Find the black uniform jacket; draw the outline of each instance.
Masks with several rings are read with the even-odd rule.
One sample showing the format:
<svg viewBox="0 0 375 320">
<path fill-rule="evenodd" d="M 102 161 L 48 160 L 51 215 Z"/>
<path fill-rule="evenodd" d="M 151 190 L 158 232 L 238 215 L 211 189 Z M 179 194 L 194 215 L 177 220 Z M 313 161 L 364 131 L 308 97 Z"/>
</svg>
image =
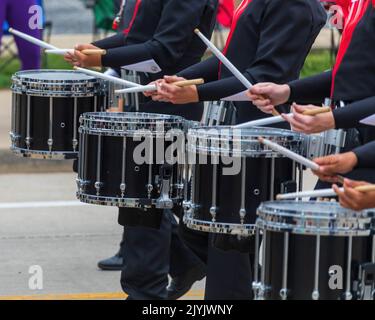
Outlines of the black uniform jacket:
<svg viewBox="0 0 375 320">
<path fill-rule="evenodd" d="M 326 22 L 326 14 L 317 0 L 249 0 L 245 9 L 239 18 L 227 45 L 226 56 L 244 75 L 252 83 L 269 81 L 279 83 L 284 83 L 298 78 L 306 57 L 316 37 Z M 191 67 L 179 73 L 182 77 L 189 78 L 203 77 L 207 83 L 198 87 L 199 97 L 201 101 L 217 100 L 240 92 L 246 89 L 241 82 L 237 80 L 227 68 L 221 65 L 215 56 L 205 61 Z M 242 121 L 264 117 L 249 101 L 244 103 L 236 103 L 237 106 L 245 108 L 252 115 L 243 115 Z"/>
<path fill-rule="evenodd" d="M 291 95 L 290 100 L 302 103 L 309 103 L 311 102 L 320 103 L 327 97 L 331 96 L 334 101 L 342 101 L 347 104 L 345 108 L 335 109 L 333 112 L 337 128 L 357 128 L 359 132 L 359 140 L 362 145 L 375 139 L 375 128 L 360 126 L 359 121 L 375 112 L 375 100 L 374 96 L 375 88 L 375 58 L 375 8 L 372 0 L 360 0 L 350 3 L 350 9 L 346 11 L 352 10 L 352 16 L 357 18 L 351 21 L 352 30 L 349 31 L 344 29 L 343 37 L 336 64 L 334 70 L 328 71 L 322 74 L 289 83 L 291 90 Z M 366 157 L 370 154 L 371 146 L 367 146 L 354 149 L 360 159 L 360 166 L 363 166 Z"/>
<path fill-rule="evenodd" d="M 122 24 L 123 32 L 112 37 L 95 42 L 94 45 L 107 50 L 107 54 L 102 57 L 102 65 L 114 68 L 154 59 L 163 71 L 156 74 L 142 74 L 140 83 L 145 84 L 161 78 L 165 75 L 175 74 L 187 67 L 200 61 L 206 49 L 205 45 L 194 35 L 194 29 L 198 27 L 207 37 L 211 37 L 215 25 L 218 0 L 128 0 L 125 5 Z M 143 99 L 139 109 L 142 112 L 178 115 L 190 120 L 200 121 L 203 113 L 203 104 L 191 104 L 177 107 L 168 103 L 154 102 L 149 99 Z"/>
<path fill-rule="evenodd" d="M 200 61 L 206 49 L 205 45 L 195 36 L 194 29 L 198 27 L 206 36 L 210 37 L 212 33 L 215 22 L 218 0 L 129 0 L 125 6 L 125 11 L 129 11 L 124 16 L 125 21 L 121 24 L 125 27 L 123 32 L 112 37 L 95 42 L 94 45 L 107 50 L 107 54 L 102 59 L 103 66 L 115 68 L 152 59 L 156 61 L 162 70 L 162 74 L 153 75 L 153 79 L 159 78 L 165 74 L 174 74 L 187 67 Z"/>
</svg>

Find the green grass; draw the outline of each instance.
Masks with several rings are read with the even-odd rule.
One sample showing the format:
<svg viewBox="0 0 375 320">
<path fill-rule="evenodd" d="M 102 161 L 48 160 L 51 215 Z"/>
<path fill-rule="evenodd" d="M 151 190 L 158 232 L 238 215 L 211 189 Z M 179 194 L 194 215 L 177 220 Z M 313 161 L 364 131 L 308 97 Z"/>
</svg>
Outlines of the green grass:
<svg viewBox="0 0 375 320">
<path fill-rule="evenodd" d="M 332 68 L 332 64 L 331 57 L 329 51 L 314 51 L 310 53 L 305 62 L 305 64 L 301 73 L 301 77 L 307 77 L 313 75 L 318 74 L 331 68 Z"/>
<path fill-rule="evenodd" d="M 317 52 L 313 51 L 315 52 L 310 53 L 306 61 L 303 69 L 301 75 L 302 77 L 306 77 L 312 75 L 320 73 L 330 68 L 331 68 L 331 59 L 328 51 L 321 51 Z M 4 70 L 1 70 L 0 77 L 0 88 L 9 88 L 11 84 L 11 76 L 20 69 L 20 65 L 18 61 L 14 60 L 6 66 Z M 62 57 L 58 56 L 53 56 L 51 55 L 46 57 L 44 63 L 44 67 L 48 66 L 49 69 L 69 69 L 72 67 L 64 61 Z M 0 67 L 6 59 L 1 57 L 0 62 Z"/>
</svg>

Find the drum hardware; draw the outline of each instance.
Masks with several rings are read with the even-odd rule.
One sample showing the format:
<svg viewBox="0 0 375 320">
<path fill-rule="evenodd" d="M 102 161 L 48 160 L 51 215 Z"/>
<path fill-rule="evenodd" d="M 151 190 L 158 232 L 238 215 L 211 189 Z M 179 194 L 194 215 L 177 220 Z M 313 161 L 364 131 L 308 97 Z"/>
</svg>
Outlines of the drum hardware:
<svg viewBox="0 0 375 320">
<path fill-rule="evenodd" d="M 102 138 L 100 134 L 98 137 L 98 141 L 97 158 L 97 162 L 96 177 L 96 181 L 94 185 L 96 190 L 96 195 L 99 196 L 100 194 L 100 190 L 102 186 L 101 179 L 101 162 L 102 154 L 101 156 L 102 142 Z"/>
<path fill-rule="evenodd" d="M 183 118 L 165 115 L 138 113 L 131 113 L 86 113 L 80 117 L 80 134 L 81 144 L 78 170 L 80 180 L 88 181 L 84 188 L 78 188 L 77 197 L 83 202 L 102 205 L 137 208 L 145 210 L 152 208 L 162 209 L 171 208 L 182 201 L 183 197 L 181 184 L 183 180 L 182 176 L 183 172 L 176 165 L 170 166 L 145 162 L 141 164 L 136 163 L 132 156 L 136 148 L 145 142 L 137 138 L 143 136 L 142 132 L 151 136 L 153 144 L 171 130 L 175 130 L 180 135 L 185 136 L 185 128 L 186 124 Z M 167 139 L 163 139 L 163 150 L 167 150 L 170 143 Z M 158 149 L 152 145 L 152 158 L 148 159 L 152 162 Z M 164 123 L 160 126 L 160 122 Z"/>
<path fill-rule="evenodd" d="M 27 98 L 27 131 L 27 135 L 25 140 L 27 148 L 29 151 L 31 144 L 30 130 L 31 122 L 30 118 L 31 112 L 30 108 L 31 108 L 30 104 L 31 106 L 30 100 L 31 102 L 31 98 L 29 95 Z"/>
<path fill-rule="evenodd" d="M 358 290 L 358 295 L 360 300 L 375 300 L 375 263 L 373 262 L 369 263 L 361 264 L 359 268 L 359 277 L 358 281 L 359 285 Z"/>
<path fill-rule="evenodd" d="M 289 233 L 285 233 L 284 236 L 284 243 L 283 262 L 283 269 L 282 284 L 282 288 L 280 291 L 280 296 L 282 300 L 286 300 L 288 296 L 289 291 L 287 287 L 288 281 L 288 268 L 289 248 Z"/>
<path fill-rule="evenodd" d="M 240 131 L 232 130 L 228 127 L 203 127 L 196 129 L 190 129 L 188 135 L 188 154 L 194 156 L 190 166 L 192 186 L 190 194 L 185 193 L 185 212 L 184 221 L 189 228 L 200 231 L 230 234 L 242 236 L 253 236 L 255 231 L 255 214 L 257 203 L 274 196 L 276 190 L 281 192 L 288 186 L 294 186 L 298 183 L 289 181 L 291 177 L 296 175 L 291 173 L 284 185 L 282 185 L 283 179 L 278 176 L 278 181 L 275 180 L 276 171 L 275 169 L 282 157 L 279 153 L 263 147 L 258 140 L 258 137 L 268 133 L 273 140 L 280 140 L 280 143 L 299 153 L 303 151 L 302 147 L 305 136 L 289 131 L 271 128 L 253 128 Z M 228 169 L 228 162 L 225 157 L 239 163 L 237 173 L 226 175 L 224 170 Z M 226 200 L 229 196 L 234 203 L 230 207 Z M 249 173 L 250 169 L 257 173 L 253 179 Z M 290 167 L 297 168 L 290 163 Z M 205 162 L 201 162 L 204 156 Z M 268 184 L 263 183 L 266 179 Z M 237 186 L 235 191 L 232 187 Z M 257 172 L 259 166 L 261 171 Z M 284 175 L 289 174 L 289 170 Z"/>
<path fill-rule="evenodd" d="M 322 203 L 312 202 L 277 201 L 262 204 L 258 210 L 258 215 L 256 237 L 256 255 L 255 274 L 253 288 L 256 299 L 277 299 L 276 294 L 281 300 L 292 299 L 306 299 L 310 296 L 312 300 L 327 299 L 343 299 L 347 300 L 356 299 L 374 299 L 375 277 L 375 262 L 368 264 L 362 262 L 367 261 L 369 256 L 374 255 L 375 249 L 369 250 L 369 243 L 375 241 L 371 234 L 374 218 L 374 212 L 368 211 L 356 212 L 342 208 L 336 203 L 326 202 Z M 341 287 L 333 288 L 325 280 L 335 276 L 335 271 L 331 270 L 333 265 L 346 266 L 345 273 Z M 359 266 L 358 278 L 353 279 L 353 270 L 357 270 L 355 266 Z M 259 250 L 259 236 L 262 231 L 263 237 L 263 244 Z M 261 279 L 258 283 L 259 267 L 261 267 Z M 306 270 L 300 271 L 302 264 L 306 264 Z M 324 251 L 335 250 L 330 254 Z M 259 265 L 259 256 L 263 260 Z M 280 242 L 284 243 L 280 249 Z M 315 249 L 311 244 L 315 242 Z M 303 262 L 300 257 L 302 251 Z M 282 268 L 281 273 L 278 268 Z"/>
<path fill-rule="evenodd" d="M 170 165 L 163 165 L 160 169 L 160 179 L 159 177 L 161 187 L 160 188 L 160 192 L 161 194 L 159 198 L 156 202 L 156 208 L 159 209 L 172 209 L 174 205 L 172 200 L 170 198 L 170 188 L 172 172 L 172 166 Z"/>
<path fill-rule="evenodd" d="M 320 296 L 319 291 L 319 277 L 320 263 L 319 265 L 320 259 L 321 240 L 321 236 L 318 234 L 316 237 L 316 243 L 315 260 L 315 264 L 314 283 L 314 290 L 311 297 L 312 297 L 313 300 L 319 300 Z"/>
<path fill-rule="evenodd" d="M 347 266 L 346 285 L 346 290 L 344 294 L 344 299 L 347 300 L 352 300 L 353 296 L 353 295 L 351 292 L 351 281 L 352 261 L 353 241 L 353 237 L 351 236 L 349 236 L 348 241 L 348 245 L 347 262 Z"/>
<path fill-rule="evenodd" d="M 123 139 L 122 162 L 121 179 L 120 189 L 121 193 L 121 198 L 124 198 L 126 189 L 126 182 L 125 184 L 126 178 L 126 149 L 127 139 L 125 136 Z"/>
<path fill-rule="evenodd" d="M 233 103 L 222 101 L 213 101 L 206 104 L 205 110 L 202 119 L 202 124 L 206 126 L 210 126 L 231 125 L 234 121 L 236 113 L 236 109 Z"/>
<path fill-rule="evenodd" d="M 78 129 L 77 122 L 80 114 L 98 108 L 98 98 L 104 101 L 103 90 L 103 82 L 99 80 L 76 71 L 61 70 L 33 70 L 17 72 L 12 78 L 13 103 L 12 108 L 12 117 L 11 148 L 15 154 L 25 157 L 40 159 L 52 159 L 56 160 L 73 159 L 78 156 Z"/>
<path fill-rule="evenodd" d="M 258 297 L 259 295 L 260 286 L 261 284 L 259 280 L 259 258 L 260 238 L 260 229 L 258 228 L 256 228 L 255 233 L 255 249 L 254 268 L 254 279 L 252 285 L 252 286 L 254 297 Z"/>
</svg>

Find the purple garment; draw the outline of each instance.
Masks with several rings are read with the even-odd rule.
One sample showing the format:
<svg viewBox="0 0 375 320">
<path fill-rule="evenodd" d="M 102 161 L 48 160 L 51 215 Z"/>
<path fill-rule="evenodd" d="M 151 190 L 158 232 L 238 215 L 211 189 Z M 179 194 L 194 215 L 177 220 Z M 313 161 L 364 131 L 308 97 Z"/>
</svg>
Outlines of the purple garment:
<svg viewBox="0 0 375 320">
<path fill-rule="evenodd" d="M 32 15 L 28 13 L 30 7 L 37 4 L 37 0 L 0 0 L 0 42 L 3 34 L 3 25 L 4 21 L 7 21 L 11 27 L 41 40 L 42 31 L 38 29 L 32 30 L 34 29 L 29 28 L 29 20 Z M 17 37 L 15 39 L 22 64 L 22 70 L 40 69 L 41 65 L 41 51 L 39 47 L 24 40 Z"/>
</svg>

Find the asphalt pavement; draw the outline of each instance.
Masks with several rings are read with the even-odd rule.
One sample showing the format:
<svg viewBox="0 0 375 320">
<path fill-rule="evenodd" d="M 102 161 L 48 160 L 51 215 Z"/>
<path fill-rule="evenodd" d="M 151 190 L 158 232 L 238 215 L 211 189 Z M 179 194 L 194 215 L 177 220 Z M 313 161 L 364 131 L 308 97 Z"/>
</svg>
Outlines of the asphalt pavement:
<svg viewBox="0 0 375 320">
<path fill-rule="evenodd" d="M 97 261 L 116 253 L 123 229 L 117 224 L 117 208 L 80 204 L 75 198 L 76 187 L 75 182 L 75 175 L 71 173 L 55 173 L 53 174 L 4 174 L 0 176 L 0 299 L 121 299 L 125 298 L 120 285 L 120 272 L 101 272 L 97 267 Z M 203 295 L 204 281 L 200 281 L 184 299 L 201 299 Z M 37 274 L 32 266 L 37 266 L 42 272 L 42 290 L 33 287 L 33 276 Z"/>
</svg>

